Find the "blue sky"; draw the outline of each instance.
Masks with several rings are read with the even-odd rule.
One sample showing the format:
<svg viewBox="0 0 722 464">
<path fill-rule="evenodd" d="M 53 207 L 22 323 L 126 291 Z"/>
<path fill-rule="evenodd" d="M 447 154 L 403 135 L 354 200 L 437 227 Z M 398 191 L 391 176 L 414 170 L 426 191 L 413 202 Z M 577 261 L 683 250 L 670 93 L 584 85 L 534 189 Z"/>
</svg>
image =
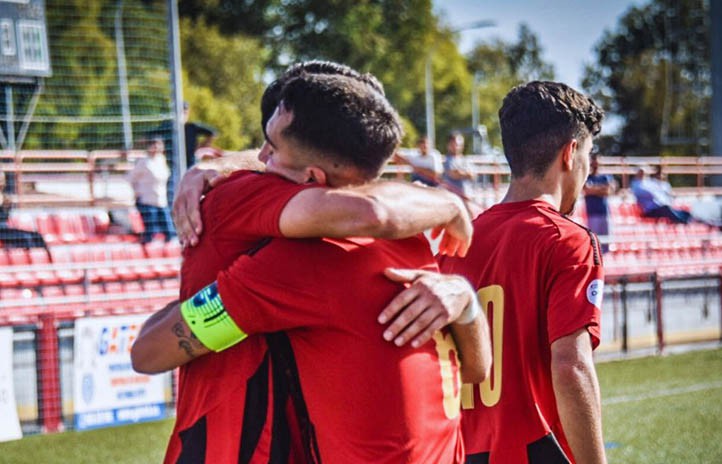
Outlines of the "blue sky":
<svg viewBox="0 0 722 464">
<path fill-rule="evenodd" d="M 593 47 L 602 35 L 604 30 L 616 28 L 618 18 L 632 6 L 646 4 L 647 1 L 616 0 L 439 0 L 433 0 L 434 10 L 444 17 L 446 23 L 452 27 L 461 26 L 477 20 L 488 19 L 496 21 L 495 27 L 459 32 L 461 52 L 467 52 L 472 48 L 475 41 L 496 37 L 511 41 L 516 39 L 519 24 L 525 22 L 538 37 L 544 50 L 543 58 L 555 66 L 556 79 L 574 87 L 579 88 L 585 62 L 594 63 Z"/>
</svg>

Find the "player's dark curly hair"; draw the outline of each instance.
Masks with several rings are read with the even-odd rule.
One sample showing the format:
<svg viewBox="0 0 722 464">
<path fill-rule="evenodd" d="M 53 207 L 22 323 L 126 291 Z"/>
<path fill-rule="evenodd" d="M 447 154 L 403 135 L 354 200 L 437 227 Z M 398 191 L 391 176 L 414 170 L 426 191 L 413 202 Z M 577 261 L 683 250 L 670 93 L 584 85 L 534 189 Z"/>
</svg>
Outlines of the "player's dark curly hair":
<svg viewBox="0 0 722 464">
<path fill-rule="evenodd" d="M 300 147 L 336 164 L 356 167 L 368 180 L 378 176 L 384 164 L 399 144 L 403 133 L 398 115 L 378 89 L 357 78 L 341 75 L 317 74 L 303 74 L 289 80 L 282 89 L 280 97 L 284 109 L 293 112 L 293 120 L 282 132 Z"/>
<path fill-rule="evenodd" d="M 295 77 L 305 74 L 317 74 L 340 75 L 356 79 L 366 83 L 384 96 L 384 91 L 383 86 L 377 78 L 369 73 L 360 73 L 348 66 L 336 62 L 317 60 L 311 60 L 303 62 L 296 63 L 288 67 L 280 77 L 267 86 L 262 97 L 261 104 L 262 122 L 262 129 L 265 135 L 265 128 L 268 121 L 271 117 L 280 100 L 281 91 L 286 82 Z"/>
<path fill-rule="evenodd" d="M 499 112 L 503 146 L 513 177 L 522 177 L 528 173 L 541 178 L 556 157 L 560 148 L 574 138 L 580 141 L 586 136 L 599 134 L 604 112 L 592 99 L 561 83 L 541 81 L 535 81 L 513 88 L 505 97 Z"/>
</svg>

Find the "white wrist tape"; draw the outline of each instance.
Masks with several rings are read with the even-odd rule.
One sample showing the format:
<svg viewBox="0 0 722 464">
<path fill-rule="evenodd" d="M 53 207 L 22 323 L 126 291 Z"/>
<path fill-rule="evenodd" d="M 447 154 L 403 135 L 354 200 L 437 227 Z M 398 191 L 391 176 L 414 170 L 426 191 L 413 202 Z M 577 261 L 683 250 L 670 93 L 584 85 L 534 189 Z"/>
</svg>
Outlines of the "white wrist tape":
<svg viewBox="0 0 722 464">
<path fill-rule="evenodd" d="M 471 299 L 470 303 L 466 307 L 454 323 L 465 325 L 473 322 L 481 311 L 481 307 L 479 303 L 478 299 L 475 294 Z"/>
</svg>

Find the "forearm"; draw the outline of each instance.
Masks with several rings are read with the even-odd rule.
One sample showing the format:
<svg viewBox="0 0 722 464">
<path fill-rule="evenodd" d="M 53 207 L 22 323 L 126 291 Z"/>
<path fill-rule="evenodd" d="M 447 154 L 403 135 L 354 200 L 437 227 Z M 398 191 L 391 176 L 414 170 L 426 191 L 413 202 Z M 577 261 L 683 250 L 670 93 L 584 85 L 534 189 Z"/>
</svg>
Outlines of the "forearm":
<svg viewBox="0 0 722 464">
<path fill-rule="evenodd" d="M 465 206 L 459 197 L 443 190 L 423 187 L 401 182 L 380 181 L 360 186 L 338 189 L 309 189 L 296 195 L 284 209 L 280 221 L 281 231 L 284 236 L 296 238 L 319 236 L 336 237 L 359 236 L 368 236 L 392 239 L 405 238 L 435 227 L 445 225 L 468 214 Z"/>
<path fill-rule="evenodd" d="M 558 356 L 552 355 L 552 378 L 557 405 L 563 429 L 576 461 L 582 463 L 606 463 L 602 432 L 600 392 L 591 353 L 591 346 L 587 352 L 578 352 L 576 356 Z M 589 338 L 585 330 L 582 336 Z"/>
<path fill-rule="evenodd" d="M 484 311 L 478 310 L 478 311 L 472 322 L 464 324 L 457 322 L 451 323 L 450 328 L 459 354 L 461 366 L 461 375 L 463 383 L 479 383 L 485 380 L 489 375 L 492 361 L 491 342 L 488 323 Z M 472 297 L 476 300 L 476 294 Z"/>
<path fill-rule="evenodd" d="M 133 367 L 136 371 L 148 374 L 153 374 L 170 370 L 186 363 L 199 356 L 211 352 L 201 344 L 191 331 L 180 313 L 180 305 L 179 301 L 174 301 L 161 310 L 152 315 L 144 324 L 131 350 L 131 358 Z"/>
</svg>

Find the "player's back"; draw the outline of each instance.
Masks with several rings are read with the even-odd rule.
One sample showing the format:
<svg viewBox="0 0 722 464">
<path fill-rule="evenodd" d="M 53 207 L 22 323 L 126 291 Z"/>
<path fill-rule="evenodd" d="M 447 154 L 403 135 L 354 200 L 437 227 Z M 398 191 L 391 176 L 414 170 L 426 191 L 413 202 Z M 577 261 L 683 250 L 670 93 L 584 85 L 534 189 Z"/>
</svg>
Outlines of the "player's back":
<svg viewBox="0 0 722 464">
<path fill-rule="evenodd" d="M 382 338 L 384 327 L 376 321 L 381 310 L 403 287 L 385 278 L 383 272 L 386 267 L 436 268 L 426 239 L 416 237 L 395 241 L 363 239 L 341 240 L 275 240 L 252 257 L 244 258 L 218 283 L 226 308 L 244 306 L 243 311 L 232 315 L 241 329 L 250 333 L 284 330 L 288 334 L 298 369 L 302 392 L 316 435 L 322 463 L 445 463 L 464 462 L 459 424 L 459 376 L 454 344 L 450 335 L 440 333 L 420 348 L 398 347 Z M 269 298 L 257 298 L 258 294 L 273 295 Z"/>
<path fill-rule="evenodd" d="M 266 341 L 262 336 L 255 336 L 220 353 L 212 353 L 194 360 L 180 368 L 176 423 L 166 455 L 166 463 L 176 462 L 179 455 L 194 462 L 229 462 L 243 456 L 251 462 L 267 462 L 271 437 L 270 404 L 274 399 L 269 393 L 271 370 Z M 201 289 L 214 281 L 219 272 L 229 267 L 240 255 L 251 252 L 266 243 L 267 237 L 280 234 L 278 227 L 278 217 L 287 200 L 305 187 L 294 184 L 277 176 L 249 171 L 238 171 L 222 184 L 210 192 L 202 204 L 201 213 L 205 230 L 198 245 L 184 250 L 181 271 L 181 300 L 188 299 Z M 214 442 L 207 441 L 211 433 Z"/>
<path fill-rule="evenodd" d="M 572 311 L 565 315 L 565 305 L 581 298 L 588 299 L 584 287 L 570 288 L 572 281 L 588 287 L 594 285 L 596 272 L 601 272 L 601 259 L 595 237 L 584 228 L 559 214 L 547 203 L 540 200 L 496 205 L 474 220 L 474 240 L 466 259 L 445 258 L 440 261 L 443 272 L 464 274 L 477 289 L 482 306 L 486 308 L 493 335 L 493 363 L 491 378 L 480 385 L 465 385 L 462 397 L 464 439 L 468 454 L 491 451 L 491 463 L 514 462 L 526 463 L 527 447 L 552 432 L 565 444 L 556 406 L 549 368 L 551 356 L 550 343 L 561 335 L 565 335 L 579 323 L 580 316 Z"/>
</svg>

